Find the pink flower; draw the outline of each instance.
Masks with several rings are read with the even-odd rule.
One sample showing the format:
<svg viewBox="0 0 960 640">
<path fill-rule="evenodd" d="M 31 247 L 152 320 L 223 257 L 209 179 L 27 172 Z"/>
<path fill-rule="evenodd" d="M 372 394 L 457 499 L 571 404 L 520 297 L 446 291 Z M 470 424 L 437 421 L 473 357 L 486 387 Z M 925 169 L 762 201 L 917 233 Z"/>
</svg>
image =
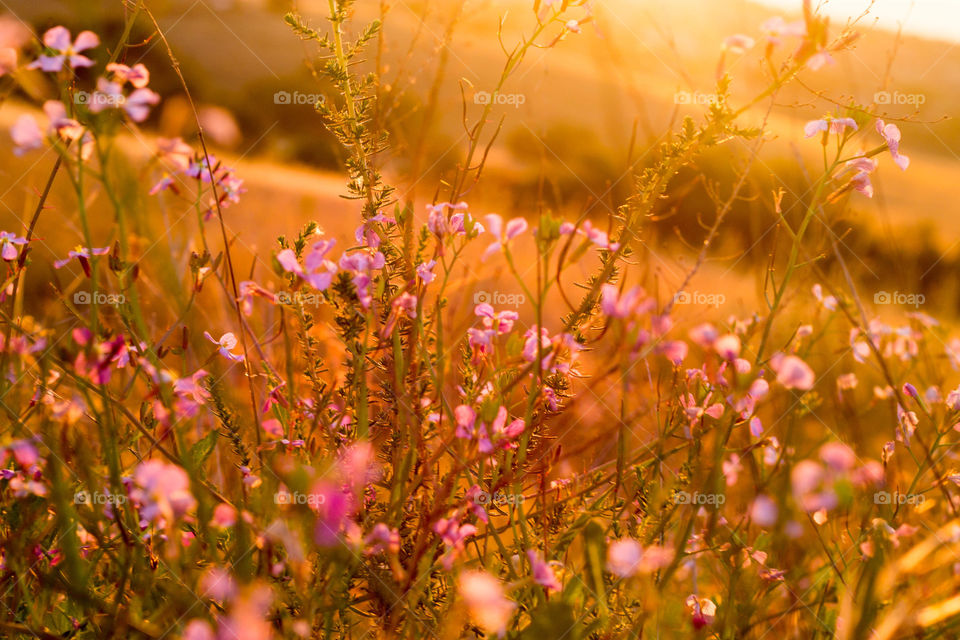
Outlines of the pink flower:
<svg viewBox="0 0 960 640">
<path fill-rule="evenodd" d="M 124 64 L 116 63 L 110 63 L 106 65 L 106 70 L 114 75 L 117 80 L 121 83 L 129 82 L 134 88 L 139 89 L 144 88 L 149 83 L 150 75 L 145 65 L 137 63 L 132 68 Z"/>
<path fill-rule="evenodd" d="M 782 358 L 779 363 L 777 381 L 789 389 L 810 390 L 814 385 L 815 379 L 815 375 L 812 369 L 802 360 L 798 356 L 789 355 Z"/>
<path fill-rule="evenodd" d="M 220 503 L 215 506 L 210 525 L 220 528 L 226 528 L 234 526 L 237 521 L 237 510 L 232 505 L 225 503 Z"/>
<path fill-rule="evenodd" d="M 877 160 L 869 158 L 859 158 L 845 163 L 845 172 L 852 172 L 854 174 L 850 181 L 856 191 L 871 199 L 874 194 L 874 190 L 871 179 L 871 173 L 876 169 L 879 164 Z"/>
<path fill-rule="evenodd" d="M 237 594 L 237 585 L 234 579 L 226 569 L 219 567 L 211 567 L 201 576 L 199 585 L 201 590 L 200 596 L 222 603 L 230 600 Z"/>
<path fill-rule="evenodd" d="M 93 256 L 99 256 L 109 254 L 109 247 L 97 248 L 88 248 L 78 247 L 69 252 L 66 259 L 59 260 L 54 262 L 54 266 L 57 270 L 63 267 L 76 257 L 88 278 L 91 275 L 89 261 Z"/>
<path fill-rule="evenodd" d="M 627 578 L 639 573 L 641 562 L 643 556 L 643 549 L 639 542 L 631 538 L 623 538 L 608 545 L 606 567 L 609 572 L 621 578 Z"/>
<path fill-rule="evenodd" d="M 433 271 L 436 265 L 436 260 L 431 260 L 427 262 L 419 264 L 416 268 L 417 277 L 425 284 L 430 284 L 436 277 Z"/>
<path fill-rule="evenodd" d="M 755 41 L 752 37 L 742 34 L 736 34 L 727 37 L 724 41 L 723 48 L 730 51 L 735 54 L 741 54 L 754 47 Z"/>
<path fill-rule="evenodd" d="M 502 585 L 498 579 L 484 571 L 467 571 L 460 575 L 458 581 L 458 590 L 465 603 L 471 620 L 486 633 L 495 633 L 502 637 L 517 605 L 505 597 Z"/>
<path fill-rule="evenodd" d="M 24 114 L 18 118 L 10 130 L 10 135 L 15 145 L 14 154 L 19 157 L 33 150 L 40 149 L 43 145 L 43 134 L 34 117 L 28 114 Z"/>
<path fill-rule="evenodd" d="M 244 355 L 230 353 L 238 345 L 238 339 L 231 331 L 224 334 L 218 339 L 214 339 L 212 335 L 205 331 L 203 336 L 214 344 L 219 346 L 219 353 L 224 357 L 235 362 L 240 362 L 244 360 Z"/>
<path fill-rule="evenodd" d="M 820 283 L 813 285 L 812 292 L 814 296 L 824 308 L 830 311 L 835 311 L 838 303 L 837 298 L 831 295 L 825 296 L 824 297 Z"/>
<path fill-rule="evenodd" d="M 382 269 L 385 264 L 385 255 L 378 251 L 374 253 L 367 251 L 359 251 L 351 254 L 344 254 L 339 261 L 340 268 L 353 273 L 352 281 L 357 289 L 357 294 L 363 309 L 368 309 L 373 302 L 369 290 L 374 270 Z"/>
<path fill-rule="evenodd" d="M 434 523 L 432 528 L 435 533 L 440 536 L 446 547 L 441 563 L 445 569 L 450 570 L 457 556 L 465 550 L 466 539 L 476 534 L 476 527 L 471 524 L 460 524 L 455 517 L 441 519 Z"/>
<path fill-rule="evenodd" d="M 306 282 L 313 288 L 319 291 L 327 290 L 338 270 L 337 264 L 325 258 L 337 241 L 332 238 L 328 240 L 319 239 L 312 244 L 304 259 L 304 264 L 301 268 L 295 253 L 292 249 L 285 249 L 278 253 L 276 257 L 280 265 L 286 272 L 295 274 Z M 350 267 L 359 266 L 359 261 L 365 254 L 354 254 L 358 258 L 349 258 L 345 255 L 340 259 L 341 267 Z"/>
<path fill-rule="evenodd" d="M 716 339 L 713 344 L 714 349 L 720 357 L 728 361 L 734 360 L 739 356 L 741 349 L 741 342 L 738 336 L 731 334 L 727 334 Z"/>
<path fill-rule="evenodd" d="M 526 220 L 519 217 L 511 219 L 506 225 L 505 230 L 502 217 L 496 214 L 490 214 L 485 217 L 490 234 L 491 233 L 498 239 L 489 245 L 481 258 L 485 260 L 492 254 L 502 250 L 507 242 L 526 231 L 528 227 Z"/>
<path fill-rule="evenodd" d="M 910 163 L 909 157 L 899 154 L 899 146 L 901 138 L 901 133 L 898 127 L 894 123 L 885 124 L 883 120 L 878 120 L 876 124 L 877 130 L 883 137 L 894 161 L 904 172 L 908 167 Z"/>
<path fill-rule="evenodd" d="M 858 127 L 855 121 L 851 118 L 831 118 L 809 121 L 804 127 L 805 137 L 810 138 L 821 132 L 825 135 L 828 133 L 842 134 L 845 128 L 850 128 L 857 132 Z"/>
<path fill-rule="evenodd" d="M 130 492 L 131 499 L 138 504 L 141 517 L 147 521 L 156 521 L 162 518 L 169 524 L 182 517 L 196 506 L 196 501 L 190 490 L 190 480 L 186 472 L 178 466 L 155 460 L 148 460 L 139 465 L 134 474 L 135 487 Z"/>
<path fill-rule="evenodd" d="M 750 519 L 757 525 L 761 527 L 771 527 L 776 523 L 778 514 L 778 509 L 774 500 L 767 496 L 761 494 L 755 499 L 750 508 Z"/>
<path fill-rule="evenodd" d="M 216 635 L 210 623 L 201 619 L 192 619 L 184 628 L 182 636 L 182 640 L 216 640 Z"/>
<path fill-rule="evenodd" d="M 79 33 L 75 41 L 71 42 L 71 35 L 68 29 L 62 26 L 57 26 L 48 30 L 43 37 L 43 44 L 56 55 L 42 55 L 34 62 L 29 65 L 30 69 L 40 69 L 45 72 L 58 72 L 62 70 L 65 62 L 72 68 L 89 67 L 93 65 L 93 61 L 78 53 L 99 46 L 100 41 L 97 35 L 90 31 L 83 31 Z"/>
<path fill-rule="evenodd" d="M 532 573 L 534 582 L 545 588 L 549 592 L 558 592 L 562 590 L 562 585 L 556 577 L 550 563 L 544 561 L 535 550 L 531 549 L 527 551 L 527 556 L 531 564 Z"/>
<path fill-rule="evenodd" d="M 696 595 L 692 594 L 687 597 L 685 603 L 691 611 L 691 620 L 695 629 L 699 630 L 713 622 L 715 618 L 716 610 L 716 605 L 712 600 L 705 598 L 698 598 Z"/>
<path fill-rule="evenodd" d="M 519 314 L 514 311 L 505 311 L 495 312 L 493 307 L 488 303 L 480 303 L 475 306 L 474 311 L 475 315 L 483 318 L 483 324 L 487 329 L 491 329 L 498 335 L 502 335 L 510 332 L 513 328 L 514 324 L 519 318 Z"/>
<path fill-rule="evenodd" d="M 740 459 L 739 455 L 734 453 L 730 457 L 729 459 L 722 462 L 722 472 L 725 478 L 727 487 L 735 485 L 738 479 L 739 475 L 743 468 Z"/>
<path fill-rule="evenodd" d="M 398 553 L 400 548 L 400 537 L 398 531 L 383 523 L 377 523 L 369 535 L 364 539 L 364 544 L 368 546 L 364 552 L 367 555 L 374 555 L 386 551 L 393 554 Z"/>
<path fill-rule="evenodd" d="M 148 88 L 140 88 L 136 89 L 128 95 L 123 95 L 123 82 L 112 82 L 102 77 L 97 80 L 97 91 L 91 95 L 89 107 L 92 112 L 98 113 L 107 109 L 120 108 L 135 122 L 143 122 L 149 114 L 150 107 L 159 103 L 160 96 Z"/>
<path fill-rule="evenodd" d="M 615 285 L 607 283 L 602 286 L 600 306 L 604 314 L 612 318 L 619 318 L 624 319 L 638 312 L 645 312 L 653 309 L 653 299 L 644 299 L 645 291 L 640 287 L 635 287 L 625 292 L 621 295 Z"/>
<path fill-rule="evenodd" d="M 4 231 L 0 232 L 0 258 L 6 261 L 12 261 L 16 259 L 19 253 L 16 245 L 23 245 L 27 244 L 26 238 L 17 236 L 13 233 Z"/>
<path fill-rule="evenodd" d="M 780 16 L 776 16 L 767 20 L 761 25 L 761 29 L 766 35 L 767 39 L 770 44 L 775 46 L 781 43 L 783 37 L 804 37 L 806 34 L 806 25 L 804 21 L 799 21 L 788 23 Z"/>
</svg>

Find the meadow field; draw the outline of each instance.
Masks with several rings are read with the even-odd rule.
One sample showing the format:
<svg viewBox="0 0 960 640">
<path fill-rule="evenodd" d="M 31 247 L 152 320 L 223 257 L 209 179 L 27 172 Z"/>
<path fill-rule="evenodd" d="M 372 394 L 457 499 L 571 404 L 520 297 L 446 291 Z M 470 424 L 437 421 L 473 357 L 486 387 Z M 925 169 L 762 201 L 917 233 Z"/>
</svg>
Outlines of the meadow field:
<svg viewBox="0 0 960 640">
<path fill-rule="evenodd" d="M 960 7 L 886 0 L 468 0 L 6 0 L 0 3 L 0 598 L 0 638 L 259 640 L 286 638 L 586 640 L 616 638 L 951 638 L 960 636 L 960 232 L 957 94 L 960 78 Z"/>
</svg>

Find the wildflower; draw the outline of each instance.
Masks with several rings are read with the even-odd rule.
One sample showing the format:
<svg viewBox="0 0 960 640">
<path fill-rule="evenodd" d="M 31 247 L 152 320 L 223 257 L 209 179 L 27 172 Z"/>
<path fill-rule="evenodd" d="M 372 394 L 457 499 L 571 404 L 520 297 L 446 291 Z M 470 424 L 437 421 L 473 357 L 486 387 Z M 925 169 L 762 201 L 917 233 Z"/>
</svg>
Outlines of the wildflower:
<svg viewBox="0 0 960 640">
<path fill-rule="evenodd" d="M 97 89 L 91 97 L 89 107 L 92 112 L 97 113 L 113 108 L 119 108 L 123 111 L 135 122 L 143 122 L 149 115 L 150 107 L 159 103 L 161 97 L 152 90 L 145 88 L 137 88 L 128 95 L 124 95 L 122 82 L 110 82 L 102 77 L 97 80 Z"/>
<path fill-rule="evenodd" d="M 317 514 L 317 518 L 314 531 L 314 540 L 320 547 L 333 547 L 339 543 L 341 533 L 351 525 L 355 526 L 349 518 L 355 509 L 355 503 L 351 495 L 338 486 L 327 480 L 322 480 L 313 485 L 308 496 L 308 504 Z"/>
<path fill-rule="evenodd" d="M 99 46 L 100 41 L 97 35 L 90 31 L 83 31 L 78 34 L 76 39 L 72 42 L 69 30 L 62 26 L 57 26 L 46 31 L 43 37 L 43 42 L 46 47 L 53 51 L 55 55 L 42 55 L 27 67 L 31 69 L 40 69 L 45 72 L 60 72 L 66 63 L 72 68 L 90 67 L 94 64 L 92 60 L 80 54 L 80 52 Z"/>
<path fill-rule="evenodd" d="M 830 311 L 835 311 L 838 303 L 837 298 L 831 295 L 823 296 L 822 287 L 819 283 L 812 286 L 812 292 L 817 301 L 826 309 Z"/>
<path fill-rule="evenodd" d="M 138 504 L 141 517 L 148 522 L 157 521 L 161 518 L 169 523 L 182 517 L 196 506 L 196 501 L 190 490 L 190 481 L 186 472 L 181 467 L 155 460 L 149 460 L 140 464 L 135 471 L 133 479 L 135 486 L 130 493 L 131 499 Z"/>
<path fill-rule="evenodd" d="M 436 260 L 430 260 L 430 261 L 417 265 L 416 270 L 417 275 L 424 284 L 430 284 L 436 277 L 433 271 L 436 265 Z"/>
<path fill-rule="evenodd" d="M 385 256 L 380 251 L 373 253 L 360 251 L 350 254 L 344 254 L 339 261 L 340 268 L 353 273 L 352 281 L 357 290 L 357 294 L 363 309 L 368 309 L 372 303 L 372 297 L 369 290 L 372 279 L 372 272 L 383 268 L 385 264 Z"/>
<path fill-rule="evenodd" d="M 450 570 L 457 556 L 465 550 L 466 539 L 476 534 L 476 527 L 471 524 L 460 524 L 455 517 L 441 518 L 441 519 L 434 523 L 432 528 L 435 533 L 440 536 L 446 547 L 446 551 L 443 556 L 441 562 L 445 569 Z"/>
<path fill-rule="evenodd" d="M 43 147 L 43 134 L 34 117 L 28 114 L 24 114 L 18 118 L 10 130 L 10 135 L 15 145 L 14 154 L 19 157 L 33 150 Z"/>
<path fill-rule="evenodd" d="M 643 549 L 639 542 L 631 538 L 623 538 L 608 545 L 606 567 L 609 572 L 621 578 L 627 578 L 638 573 L 643 554 Z"/>
<path fill-rule="evenodd" d="M 497 237 L 497 240 L 489 245 L 481 258 L 485 260 L 495 252 L 503 250 L 507 242 L 526 231 L 528 227 L 527 221 L 519 217 L 514 218 L 507 222 L 505 230 L 502 217 L 496 214 L 490 214 L 485 217 L 490 233 Z"/>
<path fill-rule="evenodd" d="M 855 465 L 857 460 L 856 455 L 850 447 L 842 443 L 836 442 L 831 442 L 823 445 L 820 449 L 819 454 L 822 461 L 832 470 L 836 472 L 844 472 L 852 469 Z"/>
<path fill-rule="evenodd" d="M 234 526 L 237 521 L 237 510 L 232 505 L 225 503 L 218 503 L 214 509 L 213 515 L 210 524 L 215 527 L 222 528 L 228 528 Z"/>
<path fill-rule="evenodd" d="M 798 21 L 787 23 L 781 16 L 776 16 L 767 20 L 761 25 L 761 29 L 766 35 L 768 42 L 772 47 L 781 44 L 783 37 L 804 37 L 806 34 L 806 25 L 804 21 Z"/>
<path fill-rule="evenodd" d="M 811 389 L 814 385 L 815 379 L 815 375 L 812 369 L 802 360 L 798 357 L 790 355 L 782 358 L 779 363 L 777 381 L 789 389 L 797 389 L 805 391 Z"/>
<path fill-rule="evenodd" d="M 368 546 L 364 552 L 367 555 L 375 555 L 384 551 L 394 554 L 399 552 L 400 546 L 400 539 L 398 531 L 383 523 L 377 523 L 369 535 L 364 540 L 364 544 Z"/>
<path fill-rule="evenodd" d="M 189 377 L 181 378 L 173 382 L 173 391 L 176 396 L 175 407 L 175 412 L 179 419 L 196 416 L 199 410 L 210 398 L 210 394 L 201 382 L 210 375 L 205 369 L 199 369 Z"/>
<path fill-rule="evenodd" d="M 452 231 L 451 224 L 452 220 L 448 218 L 446 212 L 448 209 L 456 211 L 465 211 L 469 208 L 466 202 L 455 203 L 443 202 L 433 205 L 426 205 L 428 212 L 428 229 L 433 233 L 440 236 Z"/>
<path fill-rule="evenodd" d="M 904 443 L 909 446 L 911 437 L 915 431 L 919 421 L 915 412 L 906 410 L 898 404 L 897 407 L 897 419 L 898 423 L 896 435 L 896 440 Z"/>
<path fill-rule="evenodd" d="M 741 34 L 736 34 L 727 37 L 724 41 L 723 48 L 735 54 L 743 54 L 748 50 L 753 48 L 755 44 L 755 40 L 749 36 Z"/>
<path fill-rule="evenodd" d="M 237 592 L 237 584 L 230 574 L 226 569 L 219 567 L 211 567 L 201 576 L 199 585 L 201 590 L 201 596 L 222 603 L 233 599 Z"/>
<path fill-rule="evenodd" d="M 295 274 L 305 281 L 313 288 L 319 291 L 327 290 L 338 270 L 337 264 L 325 258 L 337 241 L 332 238 L 328 240 L 318 240 L 313 243 L 306 254 L 302 268 L 298 262 L 294 251 L 286 248 L 277 254 L 277 259 L 281 266 L 286 272 Z M 349 260 L 346 255 L 340 260 L 342 268 L 344 264 L 353 265 L 358 259 Z M 353 254 L 358 257 L 365 254 Z"/>
<path fill-rule="evenodd" d="M 627 318 L 635 313 L 650 311 L 653 307 L 653 300 L 645 297 L 645 291 L 640 287 L 635 287 L 621 294 L 617 290 L 616 286 L 608 283 L 601 288 L 601 309 L 603 313 L 612 318 Z"/>
<path fill-rule="evenodd" d="M 699 598 L 694 594 L 690 594 L 685 601 L 686 606 L 691 610 L 691 620 L 695 629 L 699 630 L 713 622 L 715 618 L 716 610 L 716 604 L 711 600 L 707 598 Z"/>
<path fill-rule="evenodd" d="M 804 126 L 805 137 L 810 138 L 821 132 L 826 136 L 829 133 L 842 134 L 846 128 L 850 128 L 854 131 L 859 130 L 856 122 L 851 118 L 848 117 L 844 118 L 829 118 L 810 121 Z"/>
<path fill-rule="evenodd" d="M 493 331 L 498 335 L 502 335 L 510 332 L 513 328 L 514 324 L 519 318 L 519 314 L 514 311 L 505 311 L 495 312 L 492 306 L 488 303 L 481 303 L 475 306 L 474 311 L 475 315 L 483 318 L 483 326 Z"/>
<path fill-rule="evenodd" d="M 848 374 L 843 374 L 837 377 L 837 384 L 838 390 L 854 390 L 858 385 L 858 379 L 855 373 L 846 373 Z"/>
<path fill-rule="evenodd" d="M 75 258 L 77 259 L 88 278 L 91 277 L 91 273 L 89 261 L 93 256 L 99 256 L 109 254 L 109 247 L 95 248 L 85 248 L 79 246 L 68 253 L 68 257 L 54 262 L 54 266 L 57 270 L 63 267 Z"/>
<path fill-rule="evenodd" d="M 734 453 L 730 457 L 729 459 L 722 462 L 722 472 L 725 478 L 726 484 L 729 487 L 735 485 L 738 479 L 740 473 L 743 469 L 739 455 Z"/>
<path fill-rule="evenodd" d="M 203 336 L 212 343 L 219 346 L 218 352 L 224 357 L 235 362 L 240 362 L 244 360 L 244 355 L 230 353 L 238 345 L 238 339 L 231 331 L 224 334 L 218 339 L 214 339 L 212 335 L 205 331 Z"/>
<path fill-rule="evenodd" d="M 128 82 L 136 89 L 142 89 L 149 83 L 150 75 L 146 67 L 141 63 L 136 64 L 132 67 L 118 63 L 109 63 L 106 67 L 107 72 L 112 73 L 117 80 L 122 84 Z"/>
<path fill-rule="evenodd" d="M 885 141 L 892 157 L 895 163 L 904 171 L 908 168 L 910 161 L 909 157 L 899 154 L 899 148 L 901 137 L 901 133 L 898 127 L 894 123 L 885 124 L 883 120 L 878 120 L 876 124 L 877 131 L 881 134 Z"/>
<path fill-rule="evenodd" d="M 0 231 L 0 258 L 6 261 L 13 261 L 18 257 L 18 253 L 17 245 L 23 245 L 27 244 L 26 238 L 17 236 L 13 233 L 5 231 Z"/>
<path fill-rule="evenodd" d="M 185 626 L 182 635 L 182 640 L 216 640 L 216 635 L 210 623 L 205 620 L 199 619 L 193 619 Z"/>
<path fill-rule="evenodd" d="M 502 637 L 517 605 L 505 596 L 502 585 L 499 580 L 487 572 L 478 570 L 461 573 L 458 580 L 458 590 L 466 605 L 471 620 L 486 633 L 495 633 Z"/>
<path fill-rule="evenodd" d="M 768 496 L 760 494 L 753 502 L 750 508 L 750 517 L 753 522 L 761 527 L 772 527 L 776 522 L 778 514 L 778 509 L 774 500 Z"/>
<path fill-rule="evenodd" d="M 727 334 L 716 339 L 713 344 L 714 351 L 724 359 L 731 362 L 739 356 L 741 348 L 740 338 L 732 334 Z"/>
<path fill-rule="evenodd" d="M 874 194 L 874 190 L 870 176 L 876 169 L 879 164 L 877 160 L 870 158 L 858 158 L 845 163 L 845 172 L 854 174 L 850 181 L 854 189 L 870 199 Z"/>
<path fill-rule="evenodd" d="M 534 582 L 545 588 L 549 592 L 558 592 L 562 590 L 562 585 L 557 578 L 551 566 L 551 563 L 545 562 L 535 550 L 531 549 L 527 551 L 527 556 L 530 562 Z"/>
</svg>

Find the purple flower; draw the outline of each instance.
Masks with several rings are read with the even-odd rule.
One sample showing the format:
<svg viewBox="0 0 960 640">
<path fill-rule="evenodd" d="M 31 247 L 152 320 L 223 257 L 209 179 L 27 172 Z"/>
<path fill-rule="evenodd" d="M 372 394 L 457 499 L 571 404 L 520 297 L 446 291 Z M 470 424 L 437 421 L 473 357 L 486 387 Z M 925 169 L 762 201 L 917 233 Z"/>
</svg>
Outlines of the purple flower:
<svg viewBox="0 0 960 640">
<path fill-rule="evenodd" d="M 11 261 L 16 259 L 18 255 L 18 250 L 15 245 L 23 245 L 27 244 L 26 238 L 17 236 L 13 233 L 4 231 L 0 232 L 0 258 L 7 261 Z"/>
<path fill-rule="evenodd" d="M 531 549 L 526 552 L 531 565 L 533 578 L 536 583 L 542 586 L 549 592 L 553 591 L 558 592 L 562 590 L 562 585 L 556 577 L 550 563 L 544 561 L 536 551 Z"/>
<path fill-rule="evenodd" d="M 99 46 L 100 41 L 97 35 L 90 31 L 83 31 L 79 33 L 75 41 L 71 42 L 71 35 L 68 29 L 62 26 L 56 26 L 45 32 L 43 39 L 44 45 L 56 54 L 51 56 L 42 55 L 27 68 L 34 69 L 40 69 L 45 72 L 58 72 L 62 70 L 65 62 L 68 62 L 71 68 L 90 67 L 95 63 L 84 55 L 79 55 L 79 52 Z"/>
<path fill-rule="evenodd" d="M 91 276 L 89 261 L 92 256 L 99 256 L 109 254 L 109 247 L 95 248 L 86 248 L 78 246 L 75 250 L 70 251 L 66 259 L 59 260 L 54 262 L 54 266 L 57 270 L 63 267 L 75 258 L 79 261 L 87 277 Z"/>
<path fill-rule="evenodd" d="M 904 172 L 908 167 L 910 163 L 909 157 L 899 154 L 899 146 L 901 138 L 901 133 L 898 127 L 894 123 L 885 124 L 883 120 L 878 120 L 876 124 L 877 130 L 883 137 L 894 161 Z"/>
<path fill-rule="evenodd" d="M 429 260 L 431 261 L 419 264 L 416 268 L 417 275 L 424 284 L 430 284 L 436 277 L 433 270 L 436 265 L 436 260 Z"/>
<path fill-rule="evenodd" d="M 15 144 L 14 153 L 18 157 L 43 146 L 43 134 L 34 117 L 28 114 L 24 114 L 19 117 L 11 128 L 10 131 L 11 138 Z"/>
<path fill-rule="evenodd" d="M 203 336 L 214 344 L 219 346 L 219 352 L 222 356 L 235 362 L 239 362 L 244 360 L 244 355 L 230 353 L 237 346 L 238 342 L 237 338 L 231 331 L 224 334 L 218 339 L 214 339 L 210 333 L 205 331 Z"/>
<path fill-rule="evenodd" d="M 818 133 L 828 133 L 842 134 L 845 128 L 850 128 L 857 132 L 858 127 L 855 121 L 851 118 L 829 118 L 810 121 L 804 126 L 805 137 L 809 138 L 814 136 Z"/>
<path fill-rule="evenodd" d="M 481 258 L 485 260 L 492 254 L 502 250 L 505 244 L 528 229 L 528 225 L 525 219 L 518 217 L 512 219 L 504 225 L 502 217 L 497 214 L 490 214 L 485 217 L 490 233 L 497 237 L 497 240 L 489 245 Z"/>
</svg>

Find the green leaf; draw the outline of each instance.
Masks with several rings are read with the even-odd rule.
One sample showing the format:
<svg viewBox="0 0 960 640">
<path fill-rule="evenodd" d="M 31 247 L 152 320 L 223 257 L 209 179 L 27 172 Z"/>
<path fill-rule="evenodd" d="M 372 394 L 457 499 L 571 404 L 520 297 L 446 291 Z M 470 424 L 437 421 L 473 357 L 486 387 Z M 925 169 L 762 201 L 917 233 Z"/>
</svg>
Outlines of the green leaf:
<svg viewBox="0 0 960 640">
<path fill-rule="evenodd" d="M 200 440 L 192 446 L 188 453 L 188 458 L 189 462 L 193 468 L 199 470 L 203 464 L 213 451 L 219 434 L 216 430 L 212 430 L 209 434 Z"/>
<path fill-rule="evenodd" d="M 572 608 L 568 603 L 557 601 L 552 601 L 543 604 L 531 613 L 531 623 L 519 633 L 518 640 L 541 640 L 549 638 L 562 638 L 566 640 L 578 640 L 582 638 L 581 627 L 574 615 Z"/>
</svg>

